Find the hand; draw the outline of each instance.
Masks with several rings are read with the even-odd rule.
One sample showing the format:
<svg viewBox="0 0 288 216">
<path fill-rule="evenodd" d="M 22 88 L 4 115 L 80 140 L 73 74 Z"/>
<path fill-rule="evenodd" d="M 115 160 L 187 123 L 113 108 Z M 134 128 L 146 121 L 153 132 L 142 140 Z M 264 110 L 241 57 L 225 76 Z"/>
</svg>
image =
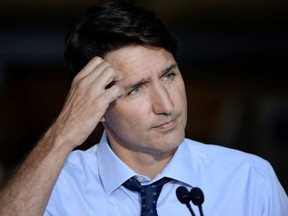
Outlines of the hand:
<svg viewBox="0 0 288 216">
<path fill-rule="evenodd" d="M 122 74 L 113 68 L 110 64 L 99 57 L 95 57 L 82 69 L 74 79 L 62 111 L 53 126 L 56 127 L 56 133 L 61 136 L 62 141 L 64 137 L 64 142 L 70 145 L 71 144 L 73 148 L 83 143 L 95 128 L 103 116 L 110 103 L 122 95 L 125 90 L 120 86 L 116 82 L 122 79 Z"/>
</svg>

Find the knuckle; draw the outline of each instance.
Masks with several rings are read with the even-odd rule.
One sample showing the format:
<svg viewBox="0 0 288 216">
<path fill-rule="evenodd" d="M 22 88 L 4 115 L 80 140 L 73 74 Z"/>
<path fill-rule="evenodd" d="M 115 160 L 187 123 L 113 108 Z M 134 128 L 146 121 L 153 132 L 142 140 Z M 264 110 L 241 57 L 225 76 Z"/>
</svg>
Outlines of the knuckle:
<svg viewBox="0 0 288 216">
<path fill-rule="evenodd" d="M 80 79 L 75 80 L 74 84 L 73 82 L 74 86 L 75 86 L 79 89 L 82 89 L 86 87 L 86 83 L 88 82 L 84 81 L 86 80 L 82 78 Z"/>
<path fill-rule="evenodd" d="M 93 108 L 98 111 L 98 110 L 102 110 L 103 105 L 104 104 L 100 102 L 99 104 L 99 100 L 95 99 L 93 103 Z"/>
<path fill-rule="evenodd" d="M 114 74 L 114 70 L 115 71 L 113 67 L 109 64 L 107 64 L 104 70 L 106 72 L 104 73 L 109 73 L 109 75 L 110 75 Z"/>
<path fill-rule="evenodd" d="M 72 85 L 75 85 L 80 79 L 80 77 L 79 72 L 74 78 L 72 81 Z"/>
<path fill-rule="evenodd" d="M 112 86 L 109 90 L 110 90 L 111 100 L 113 100 L 117 98 L 123 94 L 124 92 L 123 88 L 118 85 L 116 85 Z"/>
</svg>

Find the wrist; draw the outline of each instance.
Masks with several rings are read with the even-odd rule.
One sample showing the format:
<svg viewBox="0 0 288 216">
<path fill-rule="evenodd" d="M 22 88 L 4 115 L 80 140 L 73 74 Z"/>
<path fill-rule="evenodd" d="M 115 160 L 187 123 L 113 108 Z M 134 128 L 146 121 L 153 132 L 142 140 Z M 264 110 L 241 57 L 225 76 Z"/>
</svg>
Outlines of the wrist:
<svg viewBox="0 0 288 216">
<path fill-rule="evenodd" d="M 47 130 L 42 138 L 42 140 L 48 148 L 50 148 L 53 150 L 58 151 L 62 149 L 68 151 L 66 152 L 71 152 L 77 145 L 73 143 L 73 139 L 69 137 L 68 133 L 65 133 L 63 129 L 59 126 L 57 122 L 56 122 Z"/>
</svg>

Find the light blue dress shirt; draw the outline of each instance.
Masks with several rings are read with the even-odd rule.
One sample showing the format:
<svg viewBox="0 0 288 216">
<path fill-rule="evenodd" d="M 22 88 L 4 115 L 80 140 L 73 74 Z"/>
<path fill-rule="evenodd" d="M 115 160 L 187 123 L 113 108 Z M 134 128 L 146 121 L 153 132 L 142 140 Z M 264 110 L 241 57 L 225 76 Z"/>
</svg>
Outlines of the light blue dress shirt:
<svg viewBox="0 0 288 216">
<path fill-rule="evenodd" d="M 109 146 L 104 131 L 100 143 L 85 151 L 73 151 L 66 161 L 52 193 L 44 215 L 48 216 L 140 216 L 140 197 L 138 192 L 130 191 L 122 186 L 123 182 L 135 175 L 145 184 L 149 184 L 165 176 L 175 179 L 164 185 L 157 204 L 158 216 L 191 216 L 187 206 L 178 201 L 175 190 L 180 186 L 185 186 L 189 190 L 193 187 L 201 188 L 206 198 L 202 206 L 205 216 L 288 216 L 288 197 L 279 182 L 270 164 L 257 156 L 219 146 L 204 144 L 187 139 L 179 146 L 173 158 L 161 173 L 153 180 L 145 176 L 138 175 L 116 156 Z M 191 203 L 192 208 L 197 216 L 199 212 L 197 207 Z"/>
</svg>

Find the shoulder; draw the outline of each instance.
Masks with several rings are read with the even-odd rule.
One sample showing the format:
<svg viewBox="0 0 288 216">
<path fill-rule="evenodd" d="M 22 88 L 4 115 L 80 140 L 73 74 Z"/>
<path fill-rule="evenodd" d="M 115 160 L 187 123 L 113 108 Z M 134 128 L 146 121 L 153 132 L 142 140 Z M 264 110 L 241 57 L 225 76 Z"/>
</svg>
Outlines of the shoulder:
<svg viewBox="0 0 288 216">
<path fill-rule="evenodd" d="M 232 212 L 238 206 L 247 206 L 247 211 L 251 210 L 251 215 L 259 215 L 260 212 L 275 212 L 275 215 L 281 215 L 281 211 L 283 212 L 287 211 L 287 196 L 276 175 L 270 163 L 266 160 L 256 155 L 235 149 L 212 144 L 206 144 L 188 139 L 184 140 L 182 148 L 187 152 L 189 152 L 190 158 L 189 158 L 194 177 L 193 181 L 198 185 L 205 190 L 205 196 L 209 198 L 211 202 L 207 201 L 206 206 L 215 204 L 220 196 L 230 202 L 227 208 L 230 208 Z M 234 197 L 236 193 L 238 197 Z"/>
<path fill-rule="evenodd" d="M 189 139 L 185 139 L 184 144 L 185 142 L 186 148 L 190 151 L 193 156 L 199 160 L 204 160 L 214 165 L 231 166 L 235 167 L 240 166 L 252 167 L 262 172 L 267 172 L 271 167 L 270 163 L 265 159 L 257 155 L 239 150 L 231 148 L 213 144 L 208 144 L 196 141 Z"/>
<path fill-rule="evenodd" d="M 74 173 L 75 174 L 80 174 L 86 170 L 95 170 L 95 167 L 97 167 L 97 158 L 98 144 L 97 144 L 86 150 L 75 150 L 71 152 L 65 162 L 61 172 L 61 175 L 65 175 L 65 173 L 70 175 Z"/>
<path fill-rule="evenodd" d="M 86 150 L 76 150 L 72 151 L 66 160 L 64 164 L 54 188 L 55 194 L 58 190 L 61 191 L 69 191 L 72 186 L 79 189 L 84 187 L 84 183 L 92 179 L 99 179 L 98 166 L 97 153 L 98 145 L 96 145 Z"/>
<path fill-rule="evenodd" d="M 91 147 L 85 150 L 81 150 L 79 149 L 73 150 L 70 154 L 67 159 L 67 162 L 73 163 L 80 162 L 78 161 L 84 158 L 87 159 L 95 158 L 95 156 L 97 152 L 98 148 L 98 144 L 96 144 Z"/>
</svg>

